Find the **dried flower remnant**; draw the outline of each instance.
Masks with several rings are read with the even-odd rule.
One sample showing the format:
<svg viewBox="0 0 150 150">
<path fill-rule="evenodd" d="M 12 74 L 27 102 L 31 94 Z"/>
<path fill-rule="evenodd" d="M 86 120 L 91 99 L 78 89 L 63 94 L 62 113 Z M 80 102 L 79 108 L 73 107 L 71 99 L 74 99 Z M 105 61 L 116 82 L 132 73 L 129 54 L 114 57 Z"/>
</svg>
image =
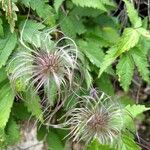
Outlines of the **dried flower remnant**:
<svg viewBox="0 0 150 150">
<path fill-rule="evenodd" d="M 85 96 L 81 97 L 81 101 L 78 106 L 80 107 L 74 108 L 73 108 L 64 115 L 61 119 L 65 117 L 65 126 L 70 128 L 71 132 L 67 135 L 73 139 L 73 141 L 84 141 L 87 143 L 91 142 L 94 139 L 98 139 L 98 141 L 102 144 L 113 144 L 114 140 L 120 135 L 123 128 L 123 111 L 120 105 L 111 100 L 108 96 L 103 93 L 99 97 L 97 93 L 94 97 L 90 96 Z"/>
<path fill-rule="evenodd" d="M 57 91 L 59 91 L 60 93 L 61 86 L 65 86 L 70 85 L 70 87 L 73 81 L 74 71 L 76 68 L 77 70 L 77 58 L 78 52 L 77 47 L 73 40 L 69 38 L 64 36 L 60 38 L 60 39 L 56 41 L 52 41 L 52 38 L 51 33 L 53 32 L 57 32 L 57 30 L 51 31 L 48 30 L 47 32 L 44 31 L 41 35 L 39 39 L 37 44 L 31 42 L 29 47 L 26 45 L 21 38 L 21 43 L 24 47 L 24 48 L 17 52 L 10 63 L 9 65 L 10 67 L 12 63 L 17 62 L 16 65 L 11 72 L 10 79 L 14 84 L 19 78 L 25 78 L 24 83 L 29 87 L 35 87 L 35 92 L 38 92 L 41 88 L 46 87 L 47 91 L 47 93 L 51 93 L 50 92 L 51 85 L 55 85 L 57 87 Z"/>
</svg>

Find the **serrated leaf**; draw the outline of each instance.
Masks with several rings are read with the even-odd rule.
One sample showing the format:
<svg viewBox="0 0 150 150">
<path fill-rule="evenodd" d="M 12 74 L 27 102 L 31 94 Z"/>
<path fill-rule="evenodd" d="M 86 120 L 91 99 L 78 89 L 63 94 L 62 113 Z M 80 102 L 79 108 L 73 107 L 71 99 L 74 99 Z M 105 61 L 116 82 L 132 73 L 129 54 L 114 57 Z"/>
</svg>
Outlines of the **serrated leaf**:
<svg viewBox="0 0 150 150">
<path fill-rule="evenodd" d="M 100 66 L 101 67 L 99 73 L 98 77 L 100 77 L 103 72 L 108 68 L 106 67 L 109 67 L 117 57 L 116 52 L 117 52 L 117 48 L 115 47 L 110 48 L 107 52 L 107 53 L 104 58 L 103 61 Z"/>
<path fill-rule="evenodd" d="M 89 42 L 80 40 L 79 42 L 79 46 L 82 51 L 90 61 L 90 62 L 98 67 L 100 67 L 102 61 L 104 56 L 103 50 L 101 49 L 99 43 L 93 42 L 87 41 Z"/>
<path fill-rule="evenodd" d="M 131 54 L 134 60 L 135 64 L 136 65 L 139 72 L 142 77 L 145 81 L 150 82 L 150 70 L 148 68 L 149 66 L 147 57 L 144 51 L 142 50 L 144 49 L 140 49 L 138 47 L 134 48 L 131 52 Z"/>
<path fill-rule="evenodd" d="M 132 105 L 127 105 L 125 108 L 127 112 L 129 112 L 132 117 L 132 118 L 136 118 L 136 117 L 146 111 L 150 110 L 150 108 L 146 108 L 145 105 L 139 105 L 133 104 L 135 105 L 130 106 Z"/>
<path fill-rule="evenodd" d="M 138 12 L 134 7 L 134 6 L 133 2 L 129 2 L 128 0 L 123 0 L 125 3 L 127 8 L 127 12 L 130 20 L 133 26 L 133 27 L 137 28 L 142 26 L 142 21 L 140 17 L 138 16 Z"/>
<path fill-rule="evenodd" d="M 13 106 L 14 96 L 14 92 L 12 90 L 10 85 L 8 81 L 5 81 L 5 84 L 3 83 L 0 88 L 0 129 L 4 129 L 8 121 L 10 115 L 12 104 Z"/>
<path fill-rule="evenodd" d="M 120 147 L 119 149 L 124 150 L 140 150 L 140 148 L 136 143 L 132 137 L 131 135 L 122 134 L 121 139 L 120 143 L 119 141 Z"/>
<path fill-rule="evenodd" d="M 59 134 L 57 134 L 54 132 L 50 130 L 47 136 L 47 145 L 48 143 L 49 150 L 64 150 L 64 146 L 61 140 L 58 135 Z"/>
<path fill-rule="evenodd" d="M 135 29 L 131 28 L 126 28 L 124 31 L 122 36 L 115 46 L 109 50 L 108 51 L 104 58 L 104 62 L 103 60 L 99 74 L 99 77 L 104 71 L 104 69 L 105 71 L 107 67 L 112 64 L 115 59 L 123 53 L 130 50 L 132 48 L 138 43 L 140 36 L 139 34 Z"/>
<path fill-rule="evenodd" d="M 137 31 L 136 29 L 132 28 L 126 28 L 123 33 L 122 37 L 121 38 L 118 42 L 117 45 L 117 49 L 118 47 L 117 54 L 115 55 L 119 55 L 126 51 L 128 51 L 132 48 L 138 43 L 140 36 L 140 35 Z"/>
<path fill-rule="evenodd" d="M 0 68 L 5 65 L 8 59 L 8 58 L 14 49 L 17 43 L 17 38 L 16 33 L 11 33 L 13 34 L 9 33 L 8 33 L 5 39 L 0 39 L 1 46 L 0 47 L 0 61 L 1 59 L 0 64 Z"/>
<path fill-rule="evenodd" d="M 107 41 L 109 44 L 113 44 L 117 42 L 119 40 L 119 36 L 118 31 L 114 28 L 110 27 L 106 27 L 106 26 L 102 28 L 102 35 L 103 39 Z"/>
<path fill-rule="evenodd" d="M 76 37 L 76 33 L 74 29 L 74 26 L 70 18 L 68 17 L 67 17 L 62 21 L 64 22 L 60 24 L 61 30 L 68 36 L 72 38 L 75 38 Z"/>
<path fill-rule="evenodd" d="M 56 11 L 57 13 L 61 5 L 64 1 L 65 0 L 54 0 L 54 7 Z"/>
<path fill-rule="evenodd" d="M 123 120 L 124 118 L 124 124 L 125 128 L 131 129 L 132 131 L 136 131 L 136 129 L 134 121 L 135 118 L 139 116 L 137 115 L 139 115 L 148 110 L 150 110 L 150 108 L 146 108 L 144 105 L 137 105 L 133 104 L 135 105 L 127 105 L 125 108 L 126 113 L 128 113 L 124 116 Z"/>
<path fill-rule="evenodd" d="M 5 130 L 6 138 L 6 142 L 5 140 L 6 145 L 12 145 L 18 142 L 20 138 L 20 131 L 19 127 L 20 129 L 19 125 L 14 121 L 16 120 L 13 120 L 12 116 L 9 120 L 9 121 Z"/>
<path fill-rule="evenodd" d="M 61 16 L 60 20 L 61 19 L 63 20 L 61 24 L 60 25 L 61 28 L 64 33 L 68 36 L 72 38 L 75 38 L 77 33 L 78 34 L 80 34 L 78 35 L 85 33 L 86 30 L 81 20 L 80 21 L 80 17 L 79 19 L 74 16 L 70 16 L 66 17 L 65 16 Z M 77 27 L 78 25 L 78 29 Z"/>
<path fill-rule="evenodd" d="M 42 113 L 43 115 L 40 103 L 40 97 L 34 92 L 33 92 L 34 90 L 33 89 L 29 89 L 28 91 L 23 94 L 23 97 L 25 101 L 25 105 L 30 113 L 32 113 L 32 115 L 36 117 L 36 118 L 42 122 L 43 122 L 43 117 Z"/>
<path fill-rule="evenodd" d="M 40 30 L 44 29 L 45 26 L 41 23 L 35 22 L 37 21 L 29 20 L 27 21 L 23 21 L 21 22 L 19 27 L 20 31 L 21 32 L 22 32 L 21 38 L 25 41 L 31 43 L 33 43 L 35 45 L 40 46 L 41 42 L 40 44 L 39 39 L 41 38 L 41 34 Z"/>
<path fill-rule="evenodd" d="M 21 4 L 22 2 L 26 7 L 30 7 L 34 10 L 35 10 L 39 17 L 41 17 L 44 21 L 45 23 L 51 26 L 54 26 L 55 24 L 55 20 L 54 15 L 52 11 L 52 9 L 45 1 L 41 0 L 21 0 Z"/>
<path fill-rule="evenodd" d="M 94 142 L 93 140 L 89 146 L 88 146 L 86 150 L 114 150 L 116 149 L 112 148 L 108 145 L 102 145 L 97 141 L 99 140 L 94 140 Z"/>
<path fill-rule="evenodd" d="M 90 7 L 99 9 L 104 11 L 108 11 L 107 10 L 105 6 L 106 5 L 110 5 L 115 6 L 115 4 L 114 3 L 109 1 L 110 0 L 104 0 L 106 1 L 102 0 L 92 0 L 94 1 L 88 0 L 81 0 L 83 1 L 79 0 L 72 0 L 73 3 L 78 6 L 85 7 Z"/>
<path fill-rule="evenodd" d="M 133 78 L 134 68 L 134 63 L 132 59 L 133 58 L 129 56 L 131 55 L 125 54 L 120 58 L 118 65 L 117 63 L 117 68 L 116 72 L 119 78 L 119 81 L 121 85 L 125 91 L 128 91 L 129 87 L 130 83 L 131 85 L 132 76 Z"/>
</svg>

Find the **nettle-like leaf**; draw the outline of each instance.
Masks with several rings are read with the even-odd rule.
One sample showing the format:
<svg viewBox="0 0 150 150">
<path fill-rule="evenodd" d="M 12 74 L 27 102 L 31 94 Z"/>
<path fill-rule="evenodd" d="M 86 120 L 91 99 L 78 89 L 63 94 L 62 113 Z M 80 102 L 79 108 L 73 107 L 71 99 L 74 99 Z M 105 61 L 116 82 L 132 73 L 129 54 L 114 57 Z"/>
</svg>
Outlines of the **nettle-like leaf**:
<svg viewBox="0 0 150 150">
<path fill-rule="evenodd" d="M 117 50 L 118 48 L 116 55 L 119 55 L 125 52 L 130 50 L 132 48 L 138 43 L 140 36 L 140 35 L 137 31 L 136 29 L 132 28 L 126 28 L 123 33 L 122 37 L 121 38 L 118 42 L 117 45 Z"/>
<path fill-rule="evenodd" d="M 127 11 L 130 21 L 132 24 L 134 28 L 138 28 L 142 26 L 142 21 L 140 17 L 138 16 L 138 12 L 134 7 L 134 6 L 133 2 L 131 2 L 128 0 L 122 0 L 125 2 L 127 9 Z"/>
<path fill-rule="evenodd" d="M 8 32 L 5 38 L 4 39 L 0 39 L 0 45 L 1 43 L 0 50 L 0 68 L 5 65 L 8 59 L 15 47 L 17 43 L 17 37 L 15 32 L 13 33 Z"/>
<path fill-rule="evenodd" d="M 105 71 L 107 67 L 112 64 L 115 59 L 123 53 L 130 50 L 132 48 L 137 45 L 138 42 L 140 37 L 139 33 L 133 28 L 126 28 L 123 33 L 122 37 L 118 41 L 116 45 L 114 45 L 114 47 L 109 50 L 108 51 L 106 55 L 105 56 L 103 63 L 101 64 L 101 68 L 99 73 L 99 77 L 104 71 L 104 69 Z"/>
<path fill-rule="evenodd" d="M 120 59 L 118 65 L 117 63 L 117 68 L 116 72 L 117 70 L 117 74 L 119 78 L 119 80 L 121 85 L 125 91 L 128 91 L 129 87 L 130 83 L 131 85 L 132 76 L 133 78 L 134 68 L 134 63 L 131 56 L 127 53 L 127 54 L 122 55 L 122 57 Z"/>
<path fill-rule="evenodd" d="M 125 108 L 127 111 L 128 112 L 131 114 L 132 118 L 135 118 L 142 113 L 146 111 L 150 110 L 150 108 L 145 107 L 145 105 L 139 105 L 133 104 L 135 105 L 130 106 L 132 105 L 127 105 Z"/>
<path fill-rule="evenodd" d="M 24 92 L 23 97 L 25 101 L 25 105 L 30 113 L 34 116 L 39 120 L 42 122 L 43 122 L 43 116 L 42 113 L 43 115 L 42 110 L 40 103 L 40 97 L 34 92 L 33 91 L 35 90 L 31 89 L 30 89 L 26 92 Z"/>
<path fill-rule="evenodd" d="M 61 18 L 62 22 L 60 24 L 61 30 L 68 36 L 72 38 L 75 38 L 77 33 L 78 34 L 80 34 L 78 35 L 85 33 L 86 30 L 81 20 L 77 18 L 74 16 L 67 16 L 69 17 L 62 16 Z M 78 25 L 78 29 L 77 27 Z"/>
<path fill-rule="evenodd" d="M 6 127 L 5 131 L 6 137 L 6 142 L 5 140 L 6 145 L 12 145 L 18 142 L 19 142 L 20 136 L 20 128 L 18 124 L 16 122 L 11 116 Z"/>
<path fill-rule="evenodd" d="M 120 146 L 119 149 L 122 150 L 140 150 L 140 148 L 136 143 L 133 138 L 132 135 L 128 134 L 130 135 L 126 134 L 122 134 L 121 139 L 119 142 Z"/>
<path fill-rule="evenodd" d="M 136 47 L 132 50 L 131 49 L 131 54 L 134 60 L 135 64 L 136 65 L 138 70 L 140 74 L 144 80 L 150 83 L 150 71 L 148 67 L 149 67 L 149 65 L 148 61 L 147 56 L 143 50 L 144 49 L 138 49 L 140 48 Z"/>
<path fill-rule="evenodd" d="M 64 1 L 65 0 L 54 0 L 54 7 L 56 11 L 57 13 L 61 5 Z"/>
<path fill-rule="evenodd" d="M 78 43 L 79 46 L 82 51 L 90 61 L 90 62 L 98 67 L 101 65 L 104 55 L 104 53 L 100 46 L 100 44 L 95 41 L 96 42 L 91 41 L 90 43 L 90 41 L 86 41 L 80 40 Z"/>
<path fill-rule="evenodd" d="M 20 24 L 19 28 L 22 35 L 21 34 L 22 38 L 21 36 L 22 39 L 20 40 L 23 40 L 29 43 L 31 43 L 35 45 L 39 46 L 41 46 L 37 44 L 40 44 L 39 40 L 41 37 L 42 36 L 40 30 L 44 29 L 45 26 L 41 23 L 36 23 L 38 22 L 31 20 L 27 20 L 29 21 L 22 21 Z"/>
<path fill-rule="evenodd" d="M 3 80 L 6 82 L 2 82 L 0 85 L 0 129 L 4 129 L 8 121 L 11 110 L 12 104 L 13 106 L 14 96 L 14 92 L 13 92 L 9 83 L 7 80 Z"/>
<path fill-rule="evenodd" d="M 88 0 L 81 0 L 83 1 L 79 0 L 72 0 L 73 3 L 78 6 L 85 7 L 90 7 L 99 9 L 105 11 L 107 11 L 106 6 L 106 5 L 115 6 L 115 3 L 108 0 L 92 0 L 94 1 Z"/>
<path fill-rule="evenodd" d="M 2 4 L 2 8 L 5 12 L 6 18 L 7 19 L 10 26 L 11 33 L 12 32 L 14 31 L 15 23 L 16 19 L 17 21 L 17 16 L 16 12 L 19 11 L 17 6 L 16 5 L 13 1 L 3 0 L 0 1 Z"/>
<path fill-rule="evenodd" d="M 98 142 L 99 141 L 95 139 L 95 140 L 92 141 L 90 145 L 89 144 L 86 150 L 117 150 L 113 148 L 112 148 L 108 145 L 102 145 Z"/>
<path fill-rule="evenodd" d="M 137 116 L 138 118 L 138 114 L 139 115 L 146 111 L 150 110 L 150 108 L 147 108 L 143 105 L 139 105 L 133 104 L 135 105 L 127 105 L 125 108 L 127 115 L 124 116 L 124 123 L 125 127 L 134 131 L 135 129 L 134 118 L 135 120 Z"/>
<path fill-rule="evenodd" d="M 54 26 L 55 24 L 55 20 L 54 15 L 52 11 L 52 9 L 49 4 L 42 0 L 20 0 L 22 4 L 23 4 L 27 7 L 31 7 L 34 11 L 35 10 L 39 17 L 41 17 L 44 21 L 45 23 L 51 26 Z"/>
</svg>

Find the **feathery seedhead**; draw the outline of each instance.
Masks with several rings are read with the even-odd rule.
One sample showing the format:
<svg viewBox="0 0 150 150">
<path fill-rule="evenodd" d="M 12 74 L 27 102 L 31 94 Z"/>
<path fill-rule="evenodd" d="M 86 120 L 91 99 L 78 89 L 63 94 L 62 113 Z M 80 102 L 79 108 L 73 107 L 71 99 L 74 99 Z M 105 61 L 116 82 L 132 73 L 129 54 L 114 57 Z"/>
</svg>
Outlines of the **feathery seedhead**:
<svg viewBox="0 0 150 150">
<path fill-rule="evenodd" d="M 94 139 L 98 139 L 98 141 L 102 144 L 113 144 L 114 140 L 120 135 L 123 128 L 123 111 L 120 105 L 110 99 L 110 97 L 103 93 L 99 96 L 98 97 L 98 93 L 94 93 L 94 97 L 90 96 L 85 96 L 81 97 L 81 102 L 79 103 L 78 101 L 78 108 L 73 108 L 61 118 L 65 117 L 65 125 L 69 127 L 70 127 L 71 131 L 68 136 L 70 136 L 70 138 L 73 138 L 73 141 L 80 141 L 82 140 L 88 143 Z"/>
<path fill-rule="evenodd" d="M 77 57 L 78 51 L 76 45 L 73 40 L 67 37 L 63 37 L 55 42 L 50 39 L 52 38 L 50 34 L 52 31 L 48 32 L 43 32 L 43 36 L 37 40 L 40 42 L 36 45 L 35 43 L 29 43 L 30 47 L 25 44 L 21 38 L 21 43 L 24 47 L 25 48 L 19 50 L 13 58 L 9 65 L 10 66 L 15 62 L 15 66 L 11 72 L 10 79 L 14 84 L 18 79 L 23 78 L 25 79 L 24 82 L 28 87 L 35 87 L 35 92 L 38 92 L 41 88 L 46 87 L 46 89 L 50 89 L 51 85 L 55 83 L 56 86 L 58 91 L 60 92 L 61 86 L 65 86 L 69 85 L 71 86 L 73 79 L 74 73 L 74 69 L 77 69 Z M 49 90 L 47 93 L 50 94 Z"/>
</svg>

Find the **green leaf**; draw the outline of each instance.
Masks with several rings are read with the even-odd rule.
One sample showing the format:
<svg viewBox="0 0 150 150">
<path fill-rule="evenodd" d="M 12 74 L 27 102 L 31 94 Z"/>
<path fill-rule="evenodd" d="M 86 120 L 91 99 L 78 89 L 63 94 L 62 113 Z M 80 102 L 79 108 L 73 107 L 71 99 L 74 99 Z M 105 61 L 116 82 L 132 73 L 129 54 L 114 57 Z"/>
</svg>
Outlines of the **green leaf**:
<svg viewBox="0 0 150 150">
<path fill-rule="evenodd" d="M 23 94 L 23 95 L 25 102 L 25 106 L 27 107 L 28 111 L 32 113 L 32 115 L 36 117 L 36 118 L 42 122 L 43 122 L 43 117 L 42 113 L 43 115 L 40 103 L 40 97 L 35 93 L 33 89 L 29 89 L 28 91 Z"/>
<path fill-rule="evenodd" d="M 14 96 L 14 92 L 12 90 L 10 85 L 8 81 L 6 81 L 4 85 L 4 82 L 3 84 L 0 88 L 0 129 L 4 129 L 8 121 L 11 110 L 12 104 L 13 106 Z"/>
<path fill-rule="evenodd" d="M 96 86 L 100 88 L 100 90 L 111 96 L 114 96 L 114 90 L 113 86 L 109 77 L 109 74 L 108 76 L 105 72 L 103 75 L 102 73 L 102 76 L 96 80 L 96 83 L 94 84 L 98 85 Z"/>
<path fill-rule="evenodd" d="M 0 37 L 4 36 L 3 25 L 2 19 L 0 19 Z"/>
<path fill-rule="evenodd" d="M 98 67 L 100 67 L 102 61 L 104 56 L 103 50 L 101 49 L 99 43 L 87 41 L 80 40 L 79 42 L 79 46 L 82 51 L 90 61 L 90 62 Z"/>
<path fill-rule="evenodd" d="M 136 129 L 134 121 L 135 118 L 139 116 L 137 115 L 139 115 L 148 110 L 150 110 L 150 108 L 147 108 L 143 105 L 137 105 L 133 104 L 135 105 L 127 105 L 125 108 L 125 110 L 127 114 L 123 116 L 125 117 L 123 118 L 124 120 L 124 124 L 125 128 L 131 129 L 132 131 L 136 131 Z"/>
<path fill-rule="evenodd" d="M 65 0 L 54 0 L 54 7 L 56 11 L 57 13 L 61 5 L 64 1 Z"/>
<path fill-rule="evenodd" d="M 17 43 L 17 37 L 15 31 L 14 33 L 10 34 L 12 33 L 8 33 L 5 39 L 0 39 L 0 45 L 1 43 L 0 50 L 0 61 L 1 59 L 0 64 L 0 68 L 5 65 L 8 59 L 8 58 L 11 54 L 15 47 Z"/>
<path fill-rule="evenodd" d="M 136 143 L 132 137 L 131 135 L 122 134 L 121 141 L 119 141 L 120 147 L 119 149 L 122 150 L 140 150 L 140 148 Z"/>
<path fill-rule="evenodd" d="M 148 67 L 149 67 L 149 65 L 147 57 L 144 51 L 142 50 L 144 49 L 140 49 L 137 47 L 135 48 L 131 51 L 131 53 L 133 58 L 136 66 L 137 66 L 138 70 L 140 74 L 144 80 L 150 83 L 150 71 Z"/>
<path fill-rule="evenodd" d="M 85 77 L 85 80 L 87 85 L 87 89 L 89 89 L 91 87 L 93 79 L 89 71 L 87 70 L 89 69 L 85 69 L 84 73 Z"/>
<path fill-rule="evenodd" d="M 104 0 L 92 0 L 94 1 L 88 0 L 81 0 L 83 1 L 79 0 L 72 0 L 73 3 L 78 6 L 85 7 L 90 7 L 99 9 L 105 11 L 107 11 L 106 7 L 104 6 L 109 5 L 115 6 L 116 5 L 112 2 L 111 2 L 108 0 L 102 1 Z"/>
<path fill-rule="evenodd" d="M 150 31 L 143 28 L 137 28 L 136 31 L 137 29 L 137 33 L 138 31 L 141 35 L 149 40 L 150 40 Z"/>
<path fill-rule="evenodd" d="M 45 88 L 45 92 L 47 93 L 48 97 L 49 104 L 52 106 L 54 106 L 54 105 L 56 101 L 56 99 L 58 95 L 57 91 L 58 93 L 57 89 L 58 89 L 56 84 L 54 80 L 50 80 L 52 81 L 49 81 L 49 85 L 48 83 Z"/>
<path fill-rule="evenodd" d="M 66 17 L 65 19 L 64 17 L 63 23 L 60 24 L 61 30 L 68 36 L 72 38 L 75 38 L 76 36 L 76 32 L 75 32 L 73 23 L 70 18 L 71 17 Z"/>
<path fill-rule="evenodd" d="M 117 63 L 117 69 L 116 71 L 118 72 L 116 72 L 119 78 L 119 81 L 121 85 L 125 91 L 128 91 L 129 87 L 130 83 L 131 85 L 132 76 L 133 78 L 134 68 L 134 63 L 132 59 L 133 58 L 129 56 L 131 55 L 125 54 L 120 58 L 118 65 Z"/>
<path fill-rule="evenodd" d="M 67 17 L 62 15 L 60 19 L 60 20 L 64 20 L 63 21 L 60 25 L 61 28 L 64 33 L 68 36 L 72 38 L 75 38 L 77 33 L 78 35 L 79 33 L 79 35 L 84 33 L 86 30 L 81 20 L 77 18 L 74 16 L 69 16 Z M 78 25 L 78 29 L 77 27 Z"/>
<path fill-rule="evenodd" d="M 28 111 L 26 106 L 25 105 L 23 101 L 19 103 L 17 102 L 16 104 L 15 102 L 12 108 L 12 112 L 15 119 L 16 118 L 18 120 L 25 121 L 23 120 L 28 120 L 29 119 L 31 115 Z"/>
<path fill-rule="evenodd" d="M 42 125 L 41 125 L 39 129 L 37 131 L 37 139 L 40 141 L 44 140 L 42 141 L 46 140 L 44 139 L 46 134 L 47 134 L 48 129 L 47 131 L 46 126 Z"/>
<path fill-rule="evenodd" d="M 124 31 L 122 36 L 120 40 L 118 41 L 117 46 L 118 49 L 116 55 L 119 55 L 123 53 L 124 52 L 128 51 L 132 48 L 138 43 L 140 36 L 140 35 L 137 31 L 136 29 L 132 28 L 126 28 Z"/>
<path fill-rule="evenodd" d="M 102 145 L 97 141 L 99 140 L 94 140 L 94 142 L 93 140 L 89 146 L 88 146 L 86 150 L 116 150 L 114 148 L 110 148 L 110 146 L 108 145 Z"/>
<path fill-rule="evenodd" d="M 48 148 L 50 150 L 64 150 L 64 146 L 61 140 L 58 135 L 54 132 L 50 130 L 47 136 L 47 140 Z"/>
<path fill-rule="evenodd" d="M 0 71 L 0 82 L 5 81 L 3 80 L 7 79 L 7 74 L 5 70 L 5 68 L 1 68 Z"/>
<path fill-rule="evenodd" d="M 44 22 L 49 25 L 52 26 L 56 25 L 55 24 L 55 20 L 54 15 L 52 12 L 52 7 L 51 9 L 50 5 L 46 4 L 46 2 L 42 0 L 20 0 L 22 4 L 23 3 L 26 7 L 30 7 L 34 10 L 35 10 L 39 17 L 40 17 L 45 20 L 44 21 Z"/>
<path fill-rule="evenodd" d="M 132 105 L 127 105 L 125 108 L 128 113 L 129 111 L 129 114 L 133 117 L 131 118 L 135 118 L 139 115 L 146 111 L 150 110 L 150 108 L 146 108 L 145 105 L 139 105 L 133 104 L 135 105 L 130 106 Z"/>
<path fill-rule="evenodd" d="M 103 62 L 102 62 L 99 74 L 99 77 L 104 71 L 104 69 L 105 71 L 107 67 L 112 64 L 115 59 L 123 53 L 130 50 L 132 48 L 138 43 L 140 36 L 139 34 L 135 29 L 131 28 L 126 28 L 124 31 L 122 36 L 116 45 L 112 48 L 110 48 L 104 58 Z"/>
<path fill-rule="evenodd" d="M 73 8 L 74 9 L 70 12 L 71 14 L 72 15 L 77 15 L 81 17 L 87 16 L 90 17 L 96 17 L 103 13 L 104 12 L 98 9 L 91 8 L 85 7 L 81 7 L 80 6 Z M 106 15 L 105 16 L 106 18 Z"/>
<path fill-rule="evenodd" d="M 134 28 L 138 28 L 142 26 L 142 21 L 140 17 L 138 16 L 138 12 L 134 7 L 133 1 L 132 3 L 127 0 L 123 0 L 125 3 L 127 8 L 127 12 L 130 20 Z"/>
<path fill-rule="evenodd" d="M 20 31 L 21 33 L 22 31 L 22 36 L 23 40 L 27 42 L 32 43 L 35 45 L 40 46 L 41 43 L 39 43 L 39 38 L 41 38 L 41 34 L 40 30 L 44 29 L 45 26 L 42 24 L 32 20 L 27 20 L 29 21 L 23 21 L 21 22 L 19 27 Z"/>
<path fill-rule="evenodd" d="M 102 73 L 106 70 L 108 66 L 110 66 L 117 57 L 116 52 L 117 52 L 117 48 L 115 47 L 110 48 L 107 52 L 107 53 L 104 58 L 103 61 L 100 66 L 101 67 L 99 73 L 98 77 L 100 77 Z"/>
<path fill-rule="evenodd" d="M 20 136 L 20 127 L 19 126 L 12 117 L 9 119 L 9 121 L 5 130 L 6 138 L 5 144 L 6 143 L 8 145 L 12 145 L 18 142 L 19 142 Z"/>
<path fill-rule="evenodd" d="M 102 35 L 101 35 L 104 40 L 105 40 L 110 44 L 114 44 L 119 40 L 119 36 L 118 32 L 115 28 L 104 26 L 102 29 Z"/>
</svg>

